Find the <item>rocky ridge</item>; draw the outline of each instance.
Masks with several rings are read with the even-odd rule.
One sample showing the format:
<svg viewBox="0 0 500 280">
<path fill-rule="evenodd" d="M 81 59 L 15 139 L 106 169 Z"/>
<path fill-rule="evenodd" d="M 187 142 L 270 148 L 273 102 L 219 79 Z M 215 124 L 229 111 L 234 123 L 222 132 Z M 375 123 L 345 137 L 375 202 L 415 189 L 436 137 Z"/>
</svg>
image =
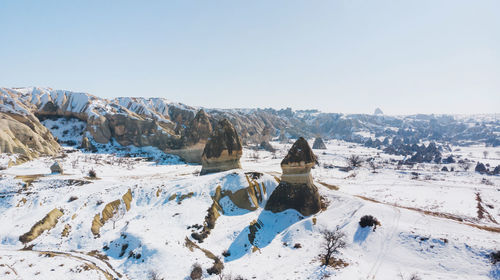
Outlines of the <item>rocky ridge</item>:
<svg viewBox="0 0 500 280">
<path fill-rule="evenodd" d="M 457 143 L 462 145 L 482 143 L 493 146 L 499 145 L 500 121 L 489 115 L 474 117 L 439 115 L 398 116 L 322 113 L 316 110 L 293 111 L 289 108 L 280 110 L 270 109 L 203 109 L 169 101 L 163 98 L 122 97 L 108 100 L 90 94 L 46 88 L 31 87 L 29 88 L 0 88 L 2 121 L 2 127 L 8 128 L 1 136 L 0 152 L 19 153 L 32 157 L 44 154 L 55 154 L 60 149 L 55 139 L 39 122 L 46 118 L 77 118 L 87 124 L 85 135 L 91 144 L 117 143 L 121 145 L 152 146 L 169 153 L 177 154 L 188 162 L 201 162 L 201 155 L 210 131 L 221 119 L 227 118 L 241 138 L 242 144 L 258 144 L 278 136 L 282 142 L 302 136 L 309 138 L 315 135 L 328 139 L 338 139 L 361 143 L 371 140 L 375 136 L 375 147 L 379 138 L 392 139 L 408 139 L 409 143 L 419 143 L 426 141 Z"/>
</svg>

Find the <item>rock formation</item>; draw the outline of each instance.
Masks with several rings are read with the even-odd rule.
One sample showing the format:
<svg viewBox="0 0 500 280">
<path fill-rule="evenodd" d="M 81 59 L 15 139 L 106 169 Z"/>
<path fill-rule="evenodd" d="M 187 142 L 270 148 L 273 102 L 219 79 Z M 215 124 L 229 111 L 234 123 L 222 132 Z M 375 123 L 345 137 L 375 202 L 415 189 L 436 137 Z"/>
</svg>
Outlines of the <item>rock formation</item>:
<svg viewBox="0 0 500 280">
<path fill-rule="evenodd" d="M 277 151 L 276 150 L 268 141 L 262 141 L 259 146 L 262 149 L 266 151 L 273 152 Z"/>
<path fill-rule="evenodd" d="M 63 170 L 59 162 L 57 162 L 57 161 L 53 163 L 50 167 L 51 172 L 54 173 L 58 173 L 62 174 L 63 172 Z"/>
<path fill-rule="evenodd" d="M 313 144 L 313 149 L 327 149 L 326 146 L 323 141 L 321 137 L 317 137 L 316 139 L 315 137 L 315 140 Z"/>
<path fill-rule="evenodd" d="M 495 167 L 492 173 L 492 175 L 500 175 L 500 165 L 499 165 Z"/>
<path fill-rule="evenodd" d="M 241 141 L 236 131 L 232 125 L 227 119 L 219 121 L 212 134 L 205 145 L 201 159 L 202 163 L 202 169 L 200 175 L 234 169 L 241 168 L 239 159 L 242 157 L 242 148 Z"/>
<path fill-rule="evenodd" d="M 488 173 L 488 170 L 483 163 L 479 162 L 478 162 L 475 168 L 475 172 L 478 172 L 482 174 L 483 173 Z"/>
<path fill-rule="evenodd" d="M 26 159 L 32 159 L 41 155 L 54 155 L 60 151 L 60 146 L 47 128 L 42 125 L 38 119 L 30 111 L 28 107 L 18 100 L 16 95 L 8 90 L 0 89 L 0 153 L 15 153 L 23 155 Z"/>
<path fill-rule="evenodd" d="M 212 132 L 212 126 L 209 117 L 205 111 L 202 109 L 197 112 L 194 118 L 189 122 L 184 134 L 181 139 L 180 147 L 176 149 L 171 149 L 167 151 L 170 153 L 175 154 L 179 156 L 188 162 L 201 163 L 201 159 L 205 145 Z"/>
<path fill-rule="evenodd" d="M 86 136 L 83 136 L 82 139 L 81 143 L 80 148 L 89 151 L 95 151 L 96 149 L 96 148 L 89 140 Z"/>
<path fill-rule="evenodd" d="M 280 183 L 271 195 L 264 209 L 274 212 L 280 212 L 289 209 L 294 209 L 306 216 L 317 213 L 320 209 L 320 198 L 317 187 L 314 185 L 312 177 L 310 173 L 311 168 L 317 163 L 317 158 L 313 153 L 307 142 L 304 138 L 300 137 L 294 144 L 288 153 L 286 157 L 282 160 L 281 165 L 283 172 Z"/>
</svg>

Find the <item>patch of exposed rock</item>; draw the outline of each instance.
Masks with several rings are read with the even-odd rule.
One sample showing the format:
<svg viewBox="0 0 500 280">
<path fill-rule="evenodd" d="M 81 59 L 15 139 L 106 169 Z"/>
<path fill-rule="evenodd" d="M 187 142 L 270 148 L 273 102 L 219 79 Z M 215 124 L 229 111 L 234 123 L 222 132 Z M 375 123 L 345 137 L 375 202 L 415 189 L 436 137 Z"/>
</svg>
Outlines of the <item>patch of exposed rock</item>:
<svg viewBox="0 0 500 280">
<path fill-rule="evenodd" d="M 478 162 L 475 168 L 475 172 L 484 173 L 488 173 L 488 170 L 483 163 L 479 162 Z"/>
<path fill-rule="evenodd" d="M 56 155 L 61 149 L 59 145 L 48 129 L 42 125 L 38 119 L 30 112 L 29 108 L 17 99 L 15 94 L 5 89 L 0 89 L 0 153 L 15 153 L 23 155 L 28 159 L 32 159 L 42 155 Z"/>
<path fill-rule="evenodd" d="M 63 216 L 63 212 L 59 209 L 56 208 L 51 211 L 41 220 L 31 227 L 30 231 L 29 231 L 19 237 L 19 240 L 24 244 L 32 241 L 38 237 L 44 232 L 49 230 L 55 227 L 58 222 L 59 218 Z"/>
<path fill-rule="evenodd" d="M 60 164 L 60 163 L 56 161 L 56 162 L 53 163 L 50 167 L 51 173 L 57 173 L 61 174 L 63 173 L 63 169 Z"/>
<path fill-rule="evenodd" d="M 205 145 L 212 132 L 212 126 L 208 114 L 202 109 L 197 112 L 197 113 L 193 119 L 189 123 L 182 136 L 181 141 L 180 147 L 177 149 L 171 149 L 167 151 L 170 153 L 175 154 L 179 156 L 188 162 L 201 163 L 201 159 Z"/>
<path fill-rule="evenodd" d="M 313 144 L 313 149 L 327 149 L 326 146 L 321 137 L 317 137 L 316 139 L 315 137 L 315 140 Z"/>
<path fill-rule="evenodd" d="M 320 208 L 320 198 L 317 187 L 314 184 L 310 171 L 313 166 L 317 163 L 317 159 L 306 140 L 301 137 L 293 144 L 286 157 L 282 160 L 281 165 L 283 172 L 280 183 L 271 195 L 264 209 L 277 213 L 289 209 L 295 209 L 303 215 L 308 216 L 319 212 Z"/>
<path fill-rule="evenodd" d="M 226 171 L 228 170 L 241 168 L 240 161 L 239 161 L 242 155 L 242 146 L 241 141 L 236 131 L 231 123 L 226 119 L 219 121 L 212 134 L 208 140 L 204 148 L 201 160 L 202 162 L 202 169 L 200 175 L 211 173 Z"/>
<path fill-rule="evenodd" d="M 83 135 L 80 147 L 81 149 L 89 151 L 96 151 L 96 148 L 85 135 L 84 137 Z"/>
<path fill-rule="evenodd" d="M 259 146 L 259 148 L 263 149 L 263 150 L 271 152 L 275 152 L 277 150 L 267 141 L 262 141 Z"/>
</svg>

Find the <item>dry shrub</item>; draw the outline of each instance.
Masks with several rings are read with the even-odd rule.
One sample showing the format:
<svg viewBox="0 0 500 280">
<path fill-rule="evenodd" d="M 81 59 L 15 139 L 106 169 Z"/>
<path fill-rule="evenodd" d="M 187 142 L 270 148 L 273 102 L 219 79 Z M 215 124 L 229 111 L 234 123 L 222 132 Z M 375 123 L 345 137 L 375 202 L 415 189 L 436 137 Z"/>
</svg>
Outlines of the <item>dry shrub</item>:
<svg viewBox="0 0 500 280">
<path fill-rule="evenodd" d="M 376 218 L 371 215 L 366 215 L 360 218 L 359 225 L 363 228 L 368 226 L 371 227 L 373 226 L 375 231 L 377 225 L 380 225 L 380 223 Z"/>
<path fill-rule="evenodd" d="M 194 280 L 199 279 L 201 279 L 203 272 L 201 267 L 200 264 L 196 263 L 195 263 L 192 268 L 192 270 L 190 274 L 190 278 Z"/>
</svg>

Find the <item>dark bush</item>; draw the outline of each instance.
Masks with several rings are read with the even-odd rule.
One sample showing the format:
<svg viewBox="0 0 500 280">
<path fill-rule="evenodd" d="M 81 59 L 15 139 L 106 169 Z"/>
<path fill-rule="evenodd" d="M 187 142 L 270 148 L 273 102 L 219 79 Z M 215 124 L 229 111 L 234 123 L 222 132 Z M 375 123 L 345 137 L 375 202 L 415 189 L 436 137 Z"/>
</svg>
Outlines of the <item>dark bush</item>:
<svg viewBox="0 0 500 280">
<path fill-rule="evenodd" d="M 91 178 L 97 178 L 97 175 L 95 170 L 94 169 L 90 169 L 88 173 L 88 177 Z"/>
<path fill-rule="evenodd" d="M 347 160 L 348 167 L 349 167 L 353 169 L 361 166 L 362 160 L 360 156 L 356 155 L 351 155 Z"/>
<path fill-rule="evenodd" d="M 201 279 L 203 272 L 201 266 L 197 263 L 196 262 L 193 266 L 192 270 L 190 274 L 190 278 L 194 280 L 197 279 Z"/>
<path fill-rule="evenodd" d="M 498 251 L 492 252 L 490 255 L 490 259 L 493 264 L 496 264 L 500 262 L 500 250 Z"/>
<path fill-rule="evenodd" d="M 78 199 L 79 198 L 75 196 L 71 196 L 68 201 L 69 202 L 70 202 L 74 201 Z"/>
<path fill-rule="evenodd" d="M 360 218 L 359 225 L 363 228 L 368 226 L 370 227 L 374 226 L 375 227 L 380 224 L 378 220 L 374 217 L 371 215 L 366 215 Z"/>
<path fill-rule="evenodd" d="M 295 243 L 293 248 L 297 249 L 302 248 L 301 244 L 299 243 Z"/>
<path fill-rule="evenodd" d="M 223 256 L 226 257 L 230 256 L 231 254 L 229 250 L 224 250 L 222 253 Z"/>
</svg>

